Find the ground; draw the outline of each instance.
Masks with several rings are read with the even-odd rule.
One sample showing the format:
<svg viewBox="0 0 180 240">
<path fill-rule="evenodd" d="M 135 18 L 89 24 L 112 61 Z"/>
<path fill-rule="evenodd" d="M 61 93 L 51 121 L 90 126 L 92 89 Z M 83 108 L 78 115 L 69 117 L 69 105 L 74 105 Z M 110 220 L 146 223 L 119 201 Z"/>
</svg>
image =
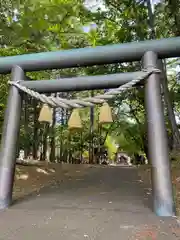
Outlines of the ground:
<svg viewBox="0 0 180 240">
<path fill-rule="evenodd" d="M 84 170 L 89 167 L 88 165 L 78 166 L 80 165 L 59 164 L 48 163 L 44 162 L 39 166 L 27 166 L 17 165 L 16 168 L 15 181 L 13 195 L 13 199 L 16 200 L 24 197 L 34 192 L 37 192 L 42 188 L 51 184 L 52 184 L 57 181 L 62 181 L 69 176 L 69 177 L 80 176 L 85 173 L 81 170 L 83 169 Z"/>
<path fill-rule="evenodd" d="M 171 172 L 172 176 L 172 180 L 174 196 L 176 203 L 177 216 L 178 215 L 180 215 L 180 164 L 176 163 L 172 164 Z M 138 168 L 138 172 L 140 177 L 145 184 L 149 186 L 149 192 L 151 192 L 151 170 L 150 166 L 146 165 L 143 165 Z"/>
<path fill-rule="evenodd" d="M 41 167 L 37 172 L 37 168 L 31 167 L 31 171 L 36 178 L 36 180 L 29 179 L 37 191 L 30 196 L 26 196 L 22 201 L 17 201 L 12 207 L 5 211 L 1 212 L 0 225 L 0 240 L 42 239 L 50 239 L 54 240 L 58 239 L 69 240 L 81 239 L 102 240 L 114 240 L 118 239 L 131 240 L 143 240 L 148 239 L 159 240 L 180 239 L 180 233 L 177 219 L 173 218 L 159 218 L 151 211 L 150 206 L 151 195 L 147 194 L 149 187 L 138 177 L 138 169 L 133 167 L 117 167 L 78 165 L 59 165 L 58 171 L 54 164 L 54 174 L 51 169 L 51 176 L 43 173 L 46 167 Z M 16 199 L 30 193 L 30 187 L 25 188 L 25 180 L 16 179 L 14 195 Z M 39 173 L 44 174 L 43 185 L 49 185 L 42 188 L 42 184 L 39 184 L 40 180 Z M 25 178 L 25 167 L 21 167 L 21 178 Z M 21 183 L 21 187 L 16 187 Z M 20 189 L 24 189 L 21 193 Z M 17 194 L 16 189 L 19 189 Z"/>
</svg>

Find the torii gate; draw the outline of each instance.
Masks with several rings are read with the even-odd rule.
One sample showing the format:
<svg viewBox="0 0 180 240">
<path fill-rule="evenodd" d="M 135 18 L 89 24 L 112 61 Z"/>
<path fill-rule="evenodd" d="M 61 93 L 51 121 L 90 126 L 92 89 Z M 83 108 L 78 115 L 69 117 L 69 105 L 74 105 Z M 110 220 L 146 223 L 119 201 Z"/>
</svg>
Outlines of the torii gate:
<svg viewBox="0 0 180 240">
<path fill-rule="evenodd" d="M 130 81 L 139 76 L 143 76 L 143 71 L 138 72 L 114 74 L 100 76 L 96 76 L 69 78 L 57 80 L 50 80 L 32 81 L 26 79 L 25 72 L 30 71 L 37 71 L 51 69 L 56 69 L 116 63 L 139 61 L 142 60 L 144 69 L 153 72 L 145 80 L 145 103 L 147 115 L 148 131 L 149 157 L 152 167 L 152 177 L 154 210 L 158 216 L 171 216 L 175 215 L 172 187 L 170 166 L 167 139 L 163 111 L 160 88 L 160 74 L 153 70 L 158 68 L 158 59 L 160 59 L 180 56 L 180 37 L 166 39 L 145 41 L 95 47 L 96 48 L 85 48 L 53 52 L 49 52 L 3 57 L 0 58 L 0 73 L 6 74 L 11 72 L 11 81 L 20 83 L 21 85 L 40 93 L 85 90 L 95 89 L 114 88 Z M 0 209 L 8 208 L 12 201 L 12 193 L 16 160 L 17 141 L 19 133 L 20 123 L 22 92 L 15 86 L 11 84 L 5 116 L 1 144 L 0 173 Z"/>
</svg>

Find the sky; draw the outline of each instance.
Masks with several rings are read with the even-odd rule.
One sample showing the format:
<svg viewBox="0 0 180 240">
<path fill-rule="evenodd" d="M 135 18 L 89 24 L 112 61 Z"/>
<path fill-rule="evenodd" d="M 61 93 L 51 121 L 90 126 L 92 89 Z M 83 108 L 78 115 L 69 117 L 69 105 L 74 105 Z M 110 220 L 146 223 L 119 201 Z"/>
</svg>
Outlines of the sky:
<svg viewBox="0 0 180 240">
<path fill-rule="evenodd" d="M 90 9 L 93 11 L 96 11 L 99 7 L 103 10 L 104 10 L 106 9 L 104 5 L 103 4 L 103 0 L 85 0 L 85 5 Z M 160 2 L 165 1 L 163 0 L 150 0 L 151 2 L 153 12 L 154 10 L 154 5 Z"/>
<path fill-rule="evenodd" d="M 103 1 L 101 0 L 85 0 L 85 6 L 90 9 L 92 10 L 90 11 L 95 11 L 99 8 L 102 8 L 100 9 L 105 10 L 105 6 L 103 5 Z"/>
</svg>

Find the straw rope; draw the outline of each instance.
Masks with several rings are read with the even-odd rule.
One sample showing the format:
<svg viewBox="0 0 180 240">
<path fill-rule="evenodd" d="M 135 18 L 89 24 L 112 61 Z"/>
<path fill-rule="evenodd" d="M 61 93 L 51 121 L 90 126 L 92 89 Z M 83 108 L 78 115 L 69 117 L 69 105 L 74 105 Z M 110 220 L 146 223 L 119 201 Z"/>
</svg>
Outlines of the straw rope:
<svg viewBox="0 0 180 240">
<path fill-rule="evenodd" d="M 41 94 L 26 87 L 21 85 L 19 80 L 15 82 L 13 81 L 9 81 L 8 83 L 13 86 L 17 87 L 20 90 L 24 92 L 34 98 L 35 98 L 43 103 L 45 103 L 54 108 L 56 107 L 67 108 L 65 109 L 72 108 L 92 107 L 96 104 L 101 104 L 111 99 L 123 92 L 131 88 L 141 81 L 145 79 L 154 73 L 160 73 L 162 72 L 158 69 L 153 68 L 149 71 L 145 70 L 141 70 L 144 74 L 140 76 L 140 77 L 129 82 L 115 89 L 111 89 L 111 90 L 103 94 L 92 97 L 80 99 L 66 99 L 58 97 L 48 96 L 44 95 L 46 94 Z"/>
</svg>

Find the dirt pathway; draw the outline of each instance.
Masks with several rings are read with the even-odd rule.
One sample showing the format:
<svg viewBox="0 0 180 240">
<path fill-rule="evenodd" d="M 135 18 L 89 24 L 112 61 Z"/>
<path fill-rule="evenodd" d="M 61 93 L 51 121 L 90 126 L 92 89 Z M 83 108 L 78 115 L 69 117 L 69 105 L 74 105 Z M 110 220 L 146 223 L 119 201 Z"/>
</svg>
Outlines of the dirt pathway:
<svg viewBox="0 0 180 240">
<path fill-rule="evenodd" d="M 50 186 L 42 188 L 39 192 L 17 204 L 5 212 L 1 212 L 0 225 L 0 231 L 1 233 L 0 240 L 25 240 L 47 239 L 55 240 L 59 239 L 68 240 L 81 240 L 85 239 L 98 240 L 115 240 L 119 239 L 130 240 L 143 240 L 147 239 L 158 240 L 180 239 L 180 233 L 175 220 L 171 218 L 161 219 L 155 216 L 149 208 L 149 200 L 146 195 L 143 183 L 138 176 L 138 172 L 136 168 L 111 167 L 93 167 L 85 168 L 81 165 L 75 167 L 78 175 L 71 175 L 69 171 L 67 178 L 66 176 L 63 181 L 55 180 Z"/>
</svg>

